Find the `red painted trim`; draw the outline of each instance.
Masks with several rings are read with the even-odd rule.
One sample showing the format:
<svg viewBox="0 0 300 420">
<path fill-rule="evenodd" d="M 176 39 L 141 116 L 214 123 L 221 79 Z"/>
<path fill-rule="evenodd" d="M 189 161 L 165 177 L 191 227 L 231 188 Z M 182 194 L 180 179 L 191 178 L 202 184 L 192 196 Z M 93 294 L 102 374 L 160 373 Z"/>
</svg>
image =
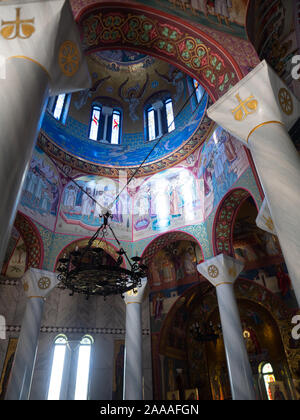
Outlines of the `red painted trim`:
<svg viewBox="0 0 300 420">
<path fill-rule="evenodd" d="M 232 247 L 233 239 L 233 232 L 234 224 L 236 219 L 237 213 L 240 207 L 249 196 L 253 199 L 258 211 L 259 207 L 253 195 L 248 189 L 241 187 L 237 187 L 228 191 L 224 197 L 223 197 L 218 206 L 215 215 L 212 228 L 212 233 L 211 237 L 212 237 L 213 252 L 214 256 L 219 255 L 217 254 L 216 241 L 216 227 L 219 217 L 219 215 L 223 207 L 224 203 L 234 191 L 242 190 L 248 193 L 248 197 L 247 195 L 243 200 L 242 199 L 236 208 L 234 209 L 234 213 L 231 224 L 230 229 L 230 244 L 231 252 L 233 249 L 233 245 Z"/>
<path fill-rule="evenodd" d="M 29 224 L 36 235 L 36 238 L 40 246 L 40 259 L 38 268 L 41 269 L 43 265 L 44 257 L 44 246 L 40 233 L 37 228 L 33 222 L 30 218 L 20 211 L 18 211 L 16 215 L 22 218 Z M 26 246 L 26 239 L 23 235 L 21 231 L 15 226 L 18 231 L 20 234 Z M 26 261 L 26 270 L 28 267 L 28 261 Z"/>
</svg>

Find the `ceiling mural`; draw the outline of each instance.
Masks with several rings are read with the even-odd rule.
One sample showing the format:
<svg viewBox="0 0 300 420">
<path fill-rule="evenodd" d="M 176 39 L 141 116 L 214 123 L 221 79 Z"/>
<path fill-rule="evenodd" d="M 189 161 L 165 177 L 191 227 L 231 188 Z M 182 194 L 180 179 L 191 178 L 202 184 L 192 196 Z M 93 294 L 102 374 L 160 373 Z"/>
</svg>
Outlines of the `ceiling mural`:
<svg viewBox="0 0 300 420">
<path fill-rule="evenodd" d="M 211 97 L 215 99 L 220 97 L 237 82 L 241 74 L 236 63 L 226 55 L 224 51 L 206 34 L 195 27 L 191 27 L 173 19 L 172 16 L 154 13 L 147 10 L 138 11 L 129 9 L 124 5 L 113 8 L 113 3 L 110 5 L 104 4 L 87 11 L 81 15 L 78 22 L 83 31 L 83 46 L 86 52 L 90 53 L 102 49 L 117 49 L 121 42 L 123 49 L 133 49 L 149 55 L 159 57 L 168 61 L 176 61 L 179 68 L 199 79 L 206 88 Z"/>
<path fill-rule="evenodd" d="M 28 172 L 24 182 L 19 206 L 19 210 L 37 222 L 53 231 L 57 214 L 60 196 L 60 181 L 56 166 L 43 151 L 36 147 L 34 151 Z"/>
<path fill-rule="evenodd" d="M 49 154 L 54 157 L 75 168 L 87 172 L 100 174 L 105 176 L 118 177 L 118 169 L 125 168 L 133 172 L 145 159 L 148 156 L 147 160 L 139 172 L 139 176 L 150 174 L 174 165 L 183 159 L 200 145 L 205 139 L 210 128 L 215 124 L 204 115 L 208 103 L 206 97 L 194 113 L 192 113 L 189 103 L 184 110 L 187 119 L 183 120 L 183 114 L 181 114 L 182 125 L 178 127 L 172 132 L 162 137 L 158 145 L 154 148 L 155 142 L 144 142 L 144 133 L 139 133 L 140 138 L 142 134 L 142 140 L 134 146 L 124 145 L 113 145 L 96 142 L 88 139 L 87 136 L 80 138 L 76 136 L 76 131 L 77 125 L 73 123 L 73 129 L 74 133 L 63 126 L 52 117 L 46 114 L 43 121 L 42 128 L 39 138 L 39 146 Z"/>
<path fill-rule="evenodd" d="M 299 83 L 294 80 L 292 76 L 292 57 L 298 53 L 295 13 L 296 9 L 296 1 L 289 1 L 279 0 L 275 2 L 270 0 L 266 0 L 258 2 L 252 2 L 249 11 L 247 22 L 249 37 L 257 51 L 260 60 L 266 59 L 282 80 L 293 90 L 296 95 L 300 95 Z"/>
<path fill-rule="evenodd" d="M 184 168 L 173 168 L 159 173 L 146 180 L 138 189 L 134 197 L 133 220 L 133 239 L 136 240 L 171 230 L 188 225 L 202 223 L 204 220 L 204 209 L 203 184 L 202 180 L 196 179 L 192 173 Z"/>
<path fill-rule="evenodd" d="M 63 192 L 58 215 L 56 232 L 67 233 L 86 234 L 90 235 L 91 231 L 96 231 L 104 220 L 100 215 L 110 209 L 112 216 L 110 223 L 119 240 L 131 240 L 131 199 L 126 190 L 123 191 L 124 185 L 112 179 L 89 175 L 80 177 L 75 180 L 76 184 L 72 181 L 66 185 Z M 112 234 L 108 231 L 108 238 L 113 239 Z M 116 198 L 120 192 L 120 195 L 116 201 Z"/>
<path fill-rule="evenodd" d="M 186 0 L 182 1 L 170 0 L 138 0 L 134 2 L 149 8 L 150 7 L 186 20 L 190 22 L 211 28 L 215 28 L 230 35 L 246 39 L 245 21 L 246 17 L 248 0 Z M 88 0 L 83 2 L 82 0 L 70 0 L 75 18 L 88 6 L 98 3 L 94 0 Z M 130 5 L 130 1 L 126 0 L 121 3 Z"/>
</svg>

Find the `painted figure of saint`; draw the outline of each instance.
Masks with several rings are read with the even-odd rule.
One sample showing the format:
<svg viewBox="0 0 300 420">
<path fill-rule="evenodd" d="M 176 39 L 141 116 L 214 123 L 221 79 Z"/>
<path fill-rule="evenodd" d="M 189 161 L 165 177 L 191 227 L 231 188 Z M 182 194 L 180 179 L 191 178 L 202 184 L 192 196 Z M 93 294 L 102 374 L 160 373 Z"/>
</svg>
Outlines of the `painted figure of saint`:
<svg viewBox="0 0 300 420">
<path fill-rule="evenodd" d="M 222 18 L 224 18 L 226 25 L 229 25 L 229 20 L 230 16 L 229 9 L 232 8 L 232 1 L 230 0 L 215 0 L 215 6 L 214 4 L 215 13 L 217 16 L 219 23 L 222 23 Z"/>
<path fill-rule="evenodd" d="M 88 194 L 91 194 L 91 188 L 87 188 L 86 190 L 87 194 L 84 194 L 83 194 L 82 198 L 82 202 L 81 211 L 82 219 L 86 218 L 84 217 L 86 216 L 89 221 L 90 216 L 91 216 L 93 201 L 89 195 Z"/>
<path fill-rule="evenodd" d="M 208 5 L 208 0 L 191 0 L 191 8 L 194 10 L 198 10 L 198 11 L 203 13 L 207 18 L 208 15 L 208 8 L 207 3 Z"/>
</svg>

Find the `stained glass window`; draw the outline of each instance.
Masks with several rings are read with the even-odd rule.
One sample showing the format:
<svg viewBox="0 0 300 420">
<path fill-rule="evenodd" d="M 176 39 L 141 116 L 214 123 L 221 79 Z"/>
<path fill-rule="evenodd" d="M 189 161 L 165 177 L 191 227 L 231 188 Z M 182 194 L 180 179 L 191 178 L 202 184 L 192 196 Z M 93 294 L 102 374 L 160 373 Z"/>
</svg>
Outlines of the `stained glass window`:
<svg viewBox="0 0 300 420">
<path fill-rule="evenodd" d="M 115 110 L 112 115 L 112 127 L 111 140 L 111 144 L 119 144 L 120 126 L 120 112 Z"/>
<path fill-rule="evenodd" d="M 66 351 L 67 339 L 65 336 L 59 336 L 55 341 L 53 358 L 49 389 L 48 392 L 48 400 L 59 400 L 60 398 L 61 387 L 64 367 L 65 355 Z"/>
<path fill-rule="evenodd" d="M 265 363 L 262 368 L 262 373 L 266 389 L 268 398 L 269 400 L 273 400 L 273 398 L 270 387 L 270 384 L 275 382 L 275 377 L 273 371 L 273 369 L 270 363 Z"/>
<path fill-rule="evenodd" d="M 92 340 L 90 336 L 86 336 L 82 338 L 80 343 L 78 357 L 77 371 L 76 380 L 75 393 L 74 400 L 87 400 L 88 396 L 89 375 L 90 367 L 90 360 Z"/>
<path fill-rule="evenodd" d="M 149 108 L 148 111 L 148 137 L 150 141 L 155 139 L 156 137 L 155 119 L 155 113 L 153 108 Z"/>
<path fill-rule="evenodd" d="M 165 101 L 166 112 L 167 120 L 168 132 L 170 132 L 174 130 L 175 128 L 174 115 L 173 110 L 173 106 L 172 101 L 173 100 L 169 99 Z"/>
<path fill-rule="evenodd" d="M 100 124 L 100 120 L 101 108 L 98 106 L 93 106 L 91 119 L 90 126 L 90 132 L 89 137 L 92 141 L 93 140 L 97 141 L 98 137 L 98 133 Z"/>
</svg>

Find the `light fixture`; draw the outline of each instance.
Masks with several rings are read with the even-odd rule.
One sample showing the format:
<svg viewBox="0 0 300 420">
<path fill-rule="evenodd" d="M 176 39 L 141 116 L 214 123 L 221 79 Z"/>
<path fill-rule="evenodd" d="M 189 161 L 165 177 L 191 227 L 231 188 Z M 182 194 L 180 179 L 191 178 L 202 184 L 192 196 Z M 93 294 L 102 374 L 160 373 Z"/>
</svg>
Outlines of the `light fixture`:
<svg viewBox="0 0 300 420">
<path fill-rule="evenodd" d="M 59 273 L 58 278 L 60 280 L 62 287 L 71 290 L 71 296 L 75 293 L 85 294 L 87 298 L 92 295 L 100 295 L 105 297 L 109 295 L 122 295 L 128 291 L 141 286 L 141 279 L 146 276 L 147 267 L 141 263 L 141 258 L 137 256 L 129 258 L 118 240 L 109 223 L 109 218 L 113 216 L 107 211 L 103 216 L 103 222 L 96 232 L 89 240 L 87 246 L 80 248 L 76 247 L 75 250 L 70 252 L 68 256 L 64 255 L 59 261 L 57 269 Z M 120 248 L 117 252 L 118 255 L 117 262 L 105 252 L 100 246 L 96 246 L 96 240 L 99 241 L 97 237 L 101 234 L 100 243 L 105 241 L 109 229 Z M 126 259 L 130 268 L 125 268 L 121 266 L 124 258 Z"/>
</svg>

